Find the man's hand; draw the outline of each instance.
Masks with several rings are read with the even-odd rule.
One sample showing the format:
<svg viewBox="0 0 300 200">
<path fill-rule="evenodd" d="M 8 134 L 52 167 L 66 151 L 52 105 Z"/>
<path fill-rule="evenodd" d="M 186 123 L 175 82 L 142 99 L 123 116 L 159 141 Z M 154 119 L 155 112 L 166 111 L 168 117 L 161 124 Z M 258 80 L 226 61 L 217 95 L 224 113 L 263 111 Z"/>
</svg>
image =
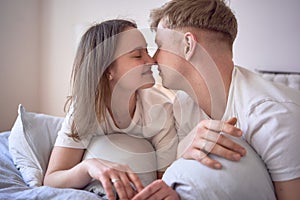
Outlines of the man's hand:
<svg viewBox="0 0 300 200">
<path fill-rule="evenodd" d="M 222 134 L 222 132 L 233 136 L 238 137 L 242 136 L 242 131 L 234 126 L 238 120 L 236 118 L 232 118 L 228 121 L 208 120 L 204 120 L 199 123 L 179 144 L 178 148 L 177 157 L 182 157 L 186 159 L 192 159 L 197 160 L 203 164 L 212 168 L 219 169 L 223 166 L 219 162 L 210 158 L 207 154 L 209 153 L 234 161 L 238 161 L 246 154 L 246 150 L 241 146 Z"/>
<path fill-rule="evenodd" d="M 162 180 L 156 180 L 149 185 L 136 195 L 134 196 L 133 200 L 174 200 L 178 200 L 180 199 L 178 194 Z"/>
</svg>

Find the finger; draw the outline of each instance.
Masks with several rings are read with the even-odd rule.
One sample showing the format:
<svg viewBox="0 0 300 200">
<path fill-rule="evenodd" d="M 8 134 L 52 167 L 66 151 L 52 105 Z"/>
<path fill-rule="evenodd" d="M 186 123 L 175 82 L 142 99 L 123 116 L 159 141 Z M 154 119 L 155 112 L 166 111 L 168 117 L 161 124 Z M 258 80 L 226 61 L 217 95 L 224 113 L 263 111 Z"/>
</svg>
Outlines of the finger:
<svg viewBox="0 0 300 200">
<path fill-rule="evenodd" d="M 233 141 L 225 136 L 221 134 L 216 133 L 212 131 L 207 131 L 207 134 L 201 136 L 202 138 L 196 143 L 198 144 L 197 148 L 204 150 L 207 152 L 211 152 L 211 153 L 215 154 L 214 147 L 220 145 L 231 151 L 231 154 L 235 152 L 243 156 L 246 154 L 246 149 L 237 143 Z M 226 156 L 222 155 L 222 154 L 218 156 L 224 157 Z M 219 152 L 222 153 L 222 151 Z"/>
<path fill-rule="evenodd" d="M 100 179 L 104 189 L 108 198 L 108 199 L 115 200 L 115 196 L 113 190 L 113 188 L 110 178 L 105 177 L 101 179 Z"/>
<path fill-rule="evenodd" d="M 155 194 L 155 192 L 159 189 L 159 185 L 156 182 L 158 181 L 154 181 L 136 195 L 133 199 L 133 200 L 137 200 L 148 199 Z"/>
<path fill-rule="evenodd" d="M 149 198 L 150 200 L 163 199 L 165 200 L 170 199 L 174 200 L 179 199 L 179 197 L 176 191 L 174 190 L 170 187 L 169 187 L 162 179 L 159 183 L 158 180 L 156 184 L 159 184 L 160 187 L 159 188 L 154 194 L 151 198 Z"/>
<path fill-rule="evenodd" d="M 234 152 L 234 151 L 229 150 L 219 145 L 215 145 L 213 149 L 211 151 L 212 154 L 225 158 L 229 160 L 235 161 L 239 161 L 241 159 L 242 155 L 239 153 Z"/>
<path fill-rule="evenodd" d="M 122 173 L 121 175 L 120 173 L 121 182 L 122 180 L 125 190 L 126 194 L 127 192 L 127 196 L 130 200 L 136 193 L 131 185 L 127 175 L 126 173 Z"/>
<path fill-rule="evenodd" d="M 139 192 L 143 190 L 144 188 L 144 187 L 140 179 L 135 173 L 131 172 L 127 172 L 127 175 L 129 179 L 133 184 L 134 185 L 137 192 Z"/>
<path fill-rule="evenodd" d="M 200 139 L 196 142 L 194 142 L 194 144 L 193 148 L 195 148 L 207 153 L 210 153 L 216 144 L 216 142 L 201 138 L 202 139 Z"/>
<path fill-rule="evenodd" d="M 157 191 L 148 197 L 147 200 L 156 200 L 165 199 L 167 196 L 163 190 L 159 190 Z"/>
<path fill-rule="evenodd" d="M 125 188 L 121 179 L 122 178 L 118 178 L 115 180 L 117 180 L 119 181 L 115 181 L 113 184 L 120 199 L 129 199 L 127 195 L 127 191 L 126 193 Z M 115 178 L 112 178 L 113 181 Z"/>
<path fill-rule="evenodd" d="M 188 159 L 192 159 L 196 160 L 206 166 L 215 169 L 221 169 L 222 167 L 221 163 L 215 160 L 208 157 L 206 152 L 202 152 L 200 149 L 196 149 L 194 148 L 189 150 L 184 154 L 183 158 Z"/>
<path fill-rule="evenodd" d="M 220 135 L 218 138 L 217 144 L 218 144 L 233 152 L 234 153 L 238 153 L 242 156 L 246 155 L 246 149 L 239 144 L 235 142 L 223 135 Z"/>
<path fill-rule="evenodd" d="M 228 123 L 224 123 L 223 125 L 222 132 L 226 133 L 230 135 L 238 137 L 242 136 L 242 131 L 238 128 Z"/>
<path fill-rule="evenodd" d="M 200 122 L 198 128 L 201 129 L 203 127 L 209 130 L 217 132 L 224 132 L 233 136 L 241 137 L 240 136 L 242 135 L 242 131 L 238 128 L 234 126 L 233 125 L 223 121 L 215 120 L 204 120 Z"/>
<path fill-rule="evenodd" d="M 224 121 L 214 120 L 202 120 L 199 124 L 199 128 L 205 127 L 203 128 L 217 132 L 223 131 L 222 130 L 222 129 L 224 125 L 225 122 Z"/>
<path fill-rule="evenodd" d="M 237 118 L 235 117 L 233 117 L 228 120 L 226 122 L 234 126 L 234 124 L 235 126 L 237 122 Z"/>
<path fill-rule="evenodd" d="M 169 188 L 169 186 L 165 185 L 165 183 L 163 183 L 163 180 L 160 184 L 159 182 L 160 186 L 158 186 L 157 190 L 148 198 L 146 199 L 149 200 L 153 200 L 164 199 L 168 197 L 170 191 L 168 190 L 172 188 Z"/>
</svg>

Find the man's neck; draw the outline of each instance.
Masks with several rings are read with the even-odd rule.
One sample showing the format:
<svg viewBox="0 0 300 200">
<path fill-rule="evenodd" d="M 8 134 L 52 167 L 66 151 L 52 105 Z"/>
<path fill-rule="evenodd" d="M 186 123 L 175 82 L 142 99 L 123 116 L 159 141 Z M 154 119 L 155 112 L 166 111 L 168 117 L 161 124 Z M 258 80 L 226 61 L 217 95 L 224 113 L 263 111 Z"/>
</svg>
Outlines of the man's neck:
<svg viewBox="0 0 300 200">
<path fill-rule="evenodd" d="M 217 52 L 214 54 L 210 53 L 209 56 L 201 57 L 201 59 L 195 56 L 191 59 L 191 63 L 197 71 L 192 77 L 190 81 L 191 87 L 186 91 L 194 100 L 204 112 L 213 119 L 222 119 L 226 108 L 227 100 L 230 86 L 231 82 L 232 71 L 234 66 L 232 59 L 232 53 L 227 51 L 227 53 L 221 53 Z M 198 52 L 203 54 L 203 49 Z"/>
</svg>

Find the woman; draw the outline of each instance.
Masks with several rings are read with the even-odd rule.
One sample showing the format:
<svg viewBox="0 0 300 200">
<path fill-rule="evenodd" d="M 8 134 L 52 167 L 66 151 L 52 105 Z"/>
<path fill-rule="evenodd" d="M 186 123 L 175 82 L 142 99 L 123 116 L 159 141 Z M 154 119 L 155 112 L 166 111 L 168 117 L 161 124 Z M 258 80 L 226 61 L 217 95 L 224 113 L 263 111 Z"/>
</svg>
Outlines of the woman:
<svg viewBox="0 0 300 200">
<path fill-rule="evenodd" d="M 124 20 L 109 20 L 93 26 L 84 34 L 79 45 L 73 68 L 72 79 L 72 95 L 69 100 L 70 106 L 67 116 L 58 135 L 55 146 L 52 153 L 44 180 L 44 185 L 55 187 L 83 188 L 93 179 L 99 180 L 102 184 L 108 198 L 114 200 L 113 186 L 121 199 L 131 199 L 138 191 L 142 190 L 143 186 L 139 178 L 128 166 L 94 158 L 82 160 L 85 151 L 93 136 L 117 133 L 129 133 L 134 136 L 145 138 L 150 141 L 156 151 L 158 175 L 159 179 L 166 167 L 175 160 L 178 139 L 175 131 L 172 113 L 172 106 L 170 98 L 162 92 L 163 88 L 153 87 L 154 79 L 152 75 L 151 67 L 154 62 L 147 52 L 147 44 L 142 34 L 138 31 L 135 23 Z M 147 113 L 151 109 L 155 111 Z"/>
<path fill-rule="evenodd" d="M 175 159 L 178 141 L 173 119 L 172 106 L 172 100 L 165 89 L 154 85 L 154 80 L 152 76 L 151 67 L 153 60 L 148 54 L 146 49 L 147 45 L 143 36 L 138 30 L 135 23 L 124 20 L 109 20 L 91 27 L 83 36 L 79 45 L 73 68 L 72 79 L 72 94 L 69 100 L 70 106 L 65 120 L 59 133 L 52 153 L 44 180 L 44 185 L 55 187 L 83 188 L 94 179 L 100 181 L 109 199 L 115 199 L 114 188 L 120 199 L 130 199 L 144 187 L 139 178 L 128 166 L 99 158 L 93 158 L 83 159 L 86 150 L 95 136 L 108 135 L 116 133 L 126 133 L 137 137 L 146 138 L 153 146 L 156 152 L 157 166 L 157 178 L 161 178 L 164 171 Z M 234 133 L 238 130 L 229 123 L 225 123 L 225 126 L 231 126 L 229 133 Z"/>
</svg>

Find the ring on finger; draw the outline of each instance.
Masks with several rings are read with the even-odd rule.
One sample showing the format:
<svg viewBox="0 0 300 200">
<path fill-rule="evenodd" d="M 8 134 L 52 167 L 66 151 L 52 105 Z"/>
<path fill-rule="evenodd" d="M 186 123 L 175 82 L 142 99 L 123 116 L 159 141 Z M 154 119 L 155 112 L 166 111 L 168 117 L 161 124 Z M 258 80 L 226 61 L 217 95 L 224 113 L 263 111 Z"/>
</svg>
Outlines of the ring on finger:
<svg viewBox="0 0 300 200">
<path fill-rule="evenodd" d="M 208 142 L 203 142 L 202 149 L 202 150 L 207 151 L 207 148 Z"/>
<path fill-rule="evenodd" d="M 120 181 L 120 179 L 114 178 L 112 178 L 111 181 L 113 184 L 119 181 Z"/>
</svg>

